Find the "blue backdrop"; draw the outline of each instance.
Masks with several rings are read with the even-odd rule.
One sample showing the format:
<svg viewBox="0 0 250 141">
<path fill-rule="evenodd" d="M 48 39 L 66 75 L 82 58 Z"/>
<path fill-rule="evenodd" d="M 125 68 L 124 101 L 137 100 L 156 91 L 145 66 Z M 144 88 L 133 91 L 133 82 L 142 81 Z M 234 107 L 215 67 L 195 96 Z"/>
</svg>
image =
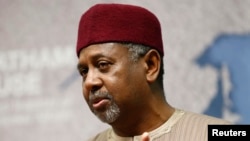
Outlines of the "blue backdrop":
<svg viewBox="0 0 250 141">
<path fill-rule="evenodd" d="M 240 117 L 236 123 L 241 124 L 250 124 L 250 109 L 249 111 L 250 105 L 250 34 L 238 35 L 234 35 L 222 34 L 216 38 L 212 44 L 197 58 L 196 63 L 202 67 L 206 65 L 211 65 L 217 72 L 218 70 L 217 92 L 207 108 L 204 112 L 205 114 L 212 115 L 218 117 L 223 117 L 223 110 L 226 109 Z M 232 86 L 227 98 L 223 94 L 223 84 L 221 70 L 223 65 L 227 66 L 230 76 L 231 84 Z M 231 104 L 227 106 L 225 100 L 229 100 Z"/>
</svg>

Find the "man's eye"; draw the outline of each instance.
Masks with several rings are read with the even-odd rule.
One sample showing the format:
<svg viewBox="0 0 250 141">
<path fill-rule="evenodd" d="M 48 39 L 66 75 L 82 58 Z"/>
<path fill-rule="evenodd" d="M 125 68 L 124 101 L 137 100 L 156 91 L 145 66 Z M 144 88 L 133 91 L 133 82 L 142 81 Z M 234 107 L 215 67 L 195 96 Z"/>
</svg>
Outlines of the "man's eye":
<svg viewBox="0 0 250 141">
<path fill-rule="evenodd" d="M 101 61 L 98 63 L 98 67 L 100 70 L 104 70 L 108 69 L 108 68 L 110 64 L 111 63 L 109 63 L 105 61 Z"/>
<path fill-rule="evenodd" d="M 85 69 L 83 68 L 79 70 L 80 75 L 84 76 L 88 73 L 88 69 L 86 67 Z"/>
</svg>

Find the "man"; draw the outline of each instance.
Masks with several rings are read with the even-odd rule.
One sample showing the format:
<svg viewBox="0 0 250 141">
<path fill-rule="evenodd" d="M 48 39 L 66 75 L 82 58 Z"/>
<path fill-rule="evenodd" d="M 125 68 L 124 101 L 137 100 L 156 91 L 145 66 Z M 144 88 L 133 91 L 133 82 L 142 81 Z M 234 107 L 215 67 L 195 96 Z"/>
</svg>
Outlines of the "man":
<svg viewBox="0 0 250 141">
<path fill-rule="evenodd" d="M 141 7 L 122 4 L 97 4 L 90 8 L 82 16 L 79 24 L 77 46 L 76 51 L 79 59 L 78 64 L 78 70 L 82 77 L 82 88 L 84 97 L 92 112 L 102 121 L 109 124 L 112 128 L 106 130 L 91 138 L 92 141 L 128 141 L 137 140 L 172 141 L 202 141 L 207 140 L 207 124 L 229 124 L 229 122 L 217 118 L 185 111 L 173 107 L 165 100 L 163 85 L 163 58 L 164 54 L 160 24 L 156 16 L 149 11 Z"/>
</svg>

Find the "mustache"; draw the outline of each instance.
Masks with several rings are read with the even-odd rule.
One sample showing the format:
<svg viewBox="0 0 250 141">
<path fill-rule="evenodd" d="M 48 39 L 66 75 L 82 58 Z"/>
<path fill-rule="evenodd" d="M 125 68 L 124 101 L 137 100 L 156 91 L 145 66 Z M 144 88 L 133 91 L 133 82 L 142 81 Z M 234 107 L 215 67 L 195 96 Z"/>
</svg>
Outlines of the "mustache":
<svg viewBox="0 0 250 141">
<path fill-rule="evenodd" d="M 110 101 L 113 97 L 109 92 L 105 91 L 96 91 L 94 92 L 90 92 L 89 97 L 89 102 L 92 103 L 98 99 L 110 99 Z"/>
</svg>

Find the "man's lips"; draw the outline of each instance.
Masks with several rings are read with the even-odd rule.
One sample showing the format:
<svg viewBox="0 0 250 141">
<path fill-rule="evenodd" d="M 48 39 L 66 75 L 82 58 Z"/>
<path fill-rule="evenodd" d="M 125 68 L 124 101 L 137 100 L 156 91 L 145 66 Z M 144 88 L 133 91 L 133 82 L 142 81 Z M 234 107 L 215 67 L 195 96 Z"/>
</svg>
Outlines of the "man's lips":
<svg viewBox="0 0 250 141">
<path fill-rule="evenodd" d="M 93 99 L 93 101 L 91 103 L 92 107 L 96 110 L 100 110 L 105 108 L 108 103 L 109 105 L 110 99 L 106 98 L 95 98 L 97 99 Z"/>
</svg>

